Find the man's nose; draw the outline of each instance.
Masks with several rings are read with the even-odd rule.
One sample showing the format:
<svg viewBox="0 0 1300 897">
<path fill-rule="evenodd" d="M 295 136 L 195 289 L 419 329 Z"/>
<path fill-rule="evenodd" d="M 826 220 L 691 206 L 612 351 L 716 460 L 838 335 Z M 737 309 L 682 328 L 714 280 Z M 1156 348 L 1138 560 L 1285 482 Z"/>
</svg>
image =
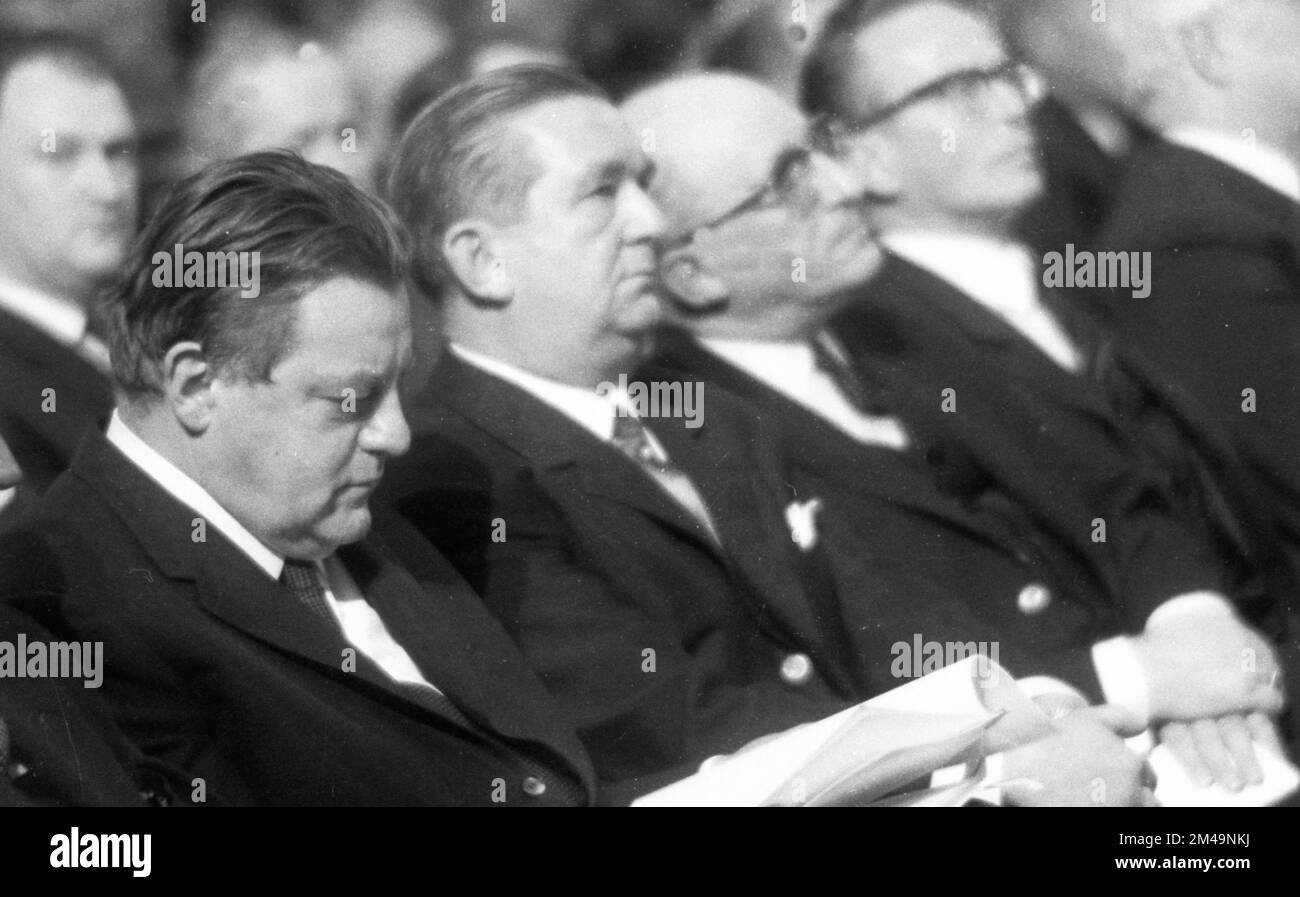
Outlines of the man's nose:
<svg viewBox="0 0 1300 897">
<path fill-rule="evenodd" d="M 630 183 L 626 192 L 626 223 L 625 235 L 627 242 L 657 241 L 661 239 L 665 232 L 665 219 L 659 208 L 644 189 L 638 183 Z"/>
<path fill-rule="evenodd" d="M 86 196 L 104 203 L 116 203 L 128 200 L 135 189 L 137 178 L 133 162 L 114 160 L 104 149 L 94 148 L 84 152 L 79 159 L 73 175 L 77 185 Z"/>
<path fill-rule="evenodd" d="M 839 204 L 856 199 L 866 191 L 867 187 L 858 176 L 839 160 L 820 152 L 814 152 L 811 157 L 814 175 L 814 182 L 819 200 L 826 206 Z"/>
<path fill-rule="evenodd" d="M 362 432 L 361 447 L 366 451 L 394 457 L 405 454 L 410 447 L 411 437 L 410 429 L 402 408 L 398 390 L 392 387 L 371 418 Z"/>
<path fill-rule="evenodd" d="M 988 85 L 985 101 L 989 115 L 1005 121 L 1015 121 L 1027 119 L 1030 111 L 1035 103 L 1035 87 L 1029 83 L 1014 82 L 1007 80 L 998 80 Z"/>
</svg>

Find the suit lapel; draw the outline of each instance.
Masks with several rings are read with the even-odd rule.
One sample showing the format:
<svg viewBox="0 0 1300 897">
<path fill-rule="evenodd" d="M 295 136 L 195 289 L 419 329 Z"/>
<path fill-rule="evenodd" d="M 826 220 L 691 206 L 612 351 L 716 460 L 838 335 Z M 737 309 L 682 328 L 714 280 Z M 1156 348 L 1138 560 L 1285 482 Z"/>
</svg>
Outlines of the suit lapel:
<svg viewBox="0 0 1300 897">
<path fill-rule="evenodd" d="M 555 409 L 517 387 L 460 360 L 451 352 L 446 352 L 421 401 L 441 401 L 539 468 L 557 487 L 595 495 L 620 504 L 632 506 L 716 555 L 719 551 L 697 521 L 634 462 Z"/>
<path fill-rule="evenodd" d="M 986 540 L 991 538 L 958 508 L 954 500 L 941 493 L 933 477 L 917 463 L 914 455 L 862 444 L 813 412 L 723 360 L 684 335 L 676 335 L 664 341 L 660 360 L 683 378 L 695 378 L 726 391 L 754 407 L 755 415 L 769 421 L 780 434 L 790 465 L 807 470 L 814 478 L 859 494 L 885 500 L 936 517 Z M 792 497 L 804 501 L 819 497 L 809 495 Z"/>
<path fill-rule="evenodd" d="M 1049 389 L 1055 400 L 1084 411 L 1108 425 L 1112 422 L 1109 411 L 1097 391 L 1090 388 L 1090 374 L 1099 362 L 1099 354 L 1104 348 L 1098 333 L 1085 316 L 1072 311 L 1060 295 L 1044 289 L 1038 290 L 1041 301 L 1084 355 L 1085 373 L 1082 377 L 1063 370 L 1017 329 L 951 283 L 901 258 L 890 256 L 886 283 L 906 294 L 895 299 L 896 305 L 909 309 L 912 316 L 924 316 L 929 319 L 917 326 L 934 327 L 942 321 L 972 342 L 986 346 L 990 353 L 980 360 L 980 366 L 991 367 L 994 375 L 1000 377 L 1011 375 L 1035 383 L 1035 393 Z"/>
<path fill-rule="evenodd" d="M 375 538 L 340 549 L 339 555 L 365 597 L 426 678 L 454 703 L 461 713 L 486 732 L 545 745 L 588 779 L 588 761 L 578 740 L 555 716 L 542 712 L 551 705 L 539 682 L 525 677 L 522 656 L 515 665 L 506 662 L 517 653 L 514 645 L 482 606 L 479 598 L 449 569 L 445 581 L 428 581 L 422 586 L 401 565 L 388 548 Z M 423 688 L 400 688 L 401 695 L 442 716 L 443 708 Z"/>
<path fill-rule="evenodd" d="M 160 570 L 171 580 L 193 583 L 199 603 L 211 614 L 251 637 L 318 668 L 324 674 L 350 682 L 355 677 L 401 702 L 430 710 L 430 706 L 413 700 L 411 692 L 398 686 L 364 654 L 355 651 L 355 672 L 344 672 L 345 652 L 352 648 L 338 627 L 324 621 L 296 600 L 289 590 L 275 581 L 214 528 L 207 528 L 203 542 L 192 541 L 194 512 L 164 490 L 97 433 L 86 439 L 73 465 L 74 472 L 107 499 Z"/>
</svg>

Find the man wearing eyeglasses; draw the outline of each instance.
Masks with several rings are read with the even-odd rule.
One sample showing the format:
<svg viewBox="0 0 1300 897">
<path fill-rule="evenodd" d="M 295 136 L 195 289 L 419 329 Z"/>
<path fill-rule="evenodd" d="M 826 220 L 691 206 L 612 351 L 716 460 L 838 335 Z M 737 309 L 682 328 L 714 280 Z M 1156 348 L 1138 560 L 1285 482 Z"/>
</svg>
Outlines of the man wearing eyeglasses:
<svg viewBox="0 0 1300 897">
<path fill-rule="evenodd" d="M 1239 673 L 1236 651 L 1268 651 L 1242 619 L 1277 626 L 1269 600 L 1281 587 L 1265 578 L 1270 547 L 1246 539 L 1248 507 L 1231 475 L 1236 456 L 1193 405 L 1045 288 L 1040 263 L 1013 235 L 1014 220 L 1043 190 L 1028 116 L 1035 93 L 1032 77 L 1010 62 L 992 22 L 966 5 L 940 0 L 868 0 L 844 5 L 829 23 L 805 73 L 803 100 L 850 167 L 891 198 L 874 209 L 888 255 L 878 277 L 832 326 L 862 372 L 876 378 L 882 401 L 930 442 L 929 460 L 962 498 L 973 501 L 995 489 L 1031 516 L 1036 526 L 1072 551 L 1083 565 L 1107 570 L 1111 591 L 1123 597 L 1132 639 L 1102 644 L 1098 666 L 1106 696 L 1154 720 L 1196 718 L 1252 708 L 1252 678 L 1237 675 L 1242 691 L 1229 701 L 1211 701 L 1185 678 L 1159 676 L 1160 662 L 1149 647 L 1182 628 L 1185 655 L 1210 660 L 1216 647 L 1225 673 Z M 1175 725 L 1171 738 L 1187 736 Z"/>
</svg>

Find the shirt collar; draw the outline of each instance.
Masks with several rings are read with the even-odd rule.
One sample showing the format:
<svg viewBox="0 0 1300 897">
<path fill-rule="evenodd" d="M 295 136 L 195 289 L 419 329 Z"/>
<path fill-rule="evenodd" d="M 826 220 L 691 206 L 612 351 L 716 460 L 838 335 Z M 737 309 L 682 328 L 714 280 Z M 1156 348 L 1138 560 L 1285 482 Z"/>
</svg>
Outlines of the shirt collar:
<svg viewBox="0 0 1300 897">
<path fill-rule="evenodd" d="M 1017 312 L 1039 304 L 1037 271 L 1032 254 L 1022 244 L 975 235 L 898 231 L 883 235 L 882 241 L 889 250 L 953 284 L 984 305 L 1005 316 L 1014 316 Z"/>
<path fill-rule="evenodd" d="M 632 405 L 625 392 L 618 388 L 593 390 L 562 383 L 530 373 L 516 366 L 477 352 L 453 342 L 450 347 L 460 358 L 486 372 L 509 382 L 554 408 L 590 432 L 603 442 L 609 442 L 613 436 L 615 411 L 621 406 L 629 416 L 635 416 Z"/>
<path fill-rule="evenodd" d="M 1300 170 L 1288 156 L 1274 147 L 1255 141 L 1249 141 L 1237 135 L 1194 126 L 1181 126 L 1169 130 L 1164 136 L 1167 141 L 1212 157 L 1250 176 L 1295 201 L 1300 202 Z"/>
<path fill-rule="evenodd" d="M 78 303 L 5 278 L 0 278 L 0 308 L 43 331 L 63 345 L 76 346 L 85 336 L 88 318 L 86 310 Z"/>
<path fill-rule="evenodd" d="M 786 394 L 806 395 L 816 372 L 816 359 L 810 344 L 802 341 L 772 341 L 698 337 L 700 343 L 709 350 L 752 376 Z"/>
<path fill-rule="evenodd" d="M 242 551 L 272 578 L 278 580 L 284 565 L 284 557 L 270 549 L 250 533 L 201 486 L 164 457 L 131 430 L 114 410 L 106 435 L 108 441 L 168 493 L 189 507 Z"/>
</svg>

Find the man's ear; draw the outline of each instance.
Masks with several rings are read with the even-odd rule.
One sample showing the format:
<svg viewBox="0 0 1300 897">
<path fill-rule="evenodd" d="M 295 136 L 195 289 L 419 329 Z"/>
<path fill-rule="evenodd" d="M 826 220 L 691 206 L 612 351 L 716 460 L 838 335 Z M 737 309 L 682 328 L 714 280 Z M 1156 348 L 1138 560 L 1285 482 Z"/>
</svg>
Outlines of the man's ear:
<svg viewBox="0 0 1300 897">
<path fill-rule="evenodd" d="M 506 305 L 513 299 L 515 290 L 512 276 L 501 254 L 501 241 L 498 229 L 489 223 L 479 220 L 466 220 L 455 224 L 444 236 L 442 250 L 454 275 L 462 288 L 471 299 L 488 304 Z"/>
<path fill-rule="evenodd" d="M 729 288 L 723 280 L 708 269 L 691 246 L 671 251 L 661 260 L 660 273 L 663 286 L 679 304 L 693 311 L 701 312 L 715 307 L 729 299 Z"/>
<path fill-rule="evenodd" d="M 212 387 L 212 371 L 203 353 L 201 345 L 195 342 L 180 342 L 171 347 L 163 358 L 163 388 L 165 400 L 182 426 L 191 434 L 199 434 L 207 430 L 215 402 Z"/>
<path fill-rule="evenodd" d="M 1215 16 L 1206 16 L 1200 20 L 1187 24 L 1178 30 L 1178 39 L 1184 56 L 1198 76 L 1215 87 L 1226 87 L 1231 80 L 1232 35 L 1227 34 L 1225 25 Z"/>
</svg>

